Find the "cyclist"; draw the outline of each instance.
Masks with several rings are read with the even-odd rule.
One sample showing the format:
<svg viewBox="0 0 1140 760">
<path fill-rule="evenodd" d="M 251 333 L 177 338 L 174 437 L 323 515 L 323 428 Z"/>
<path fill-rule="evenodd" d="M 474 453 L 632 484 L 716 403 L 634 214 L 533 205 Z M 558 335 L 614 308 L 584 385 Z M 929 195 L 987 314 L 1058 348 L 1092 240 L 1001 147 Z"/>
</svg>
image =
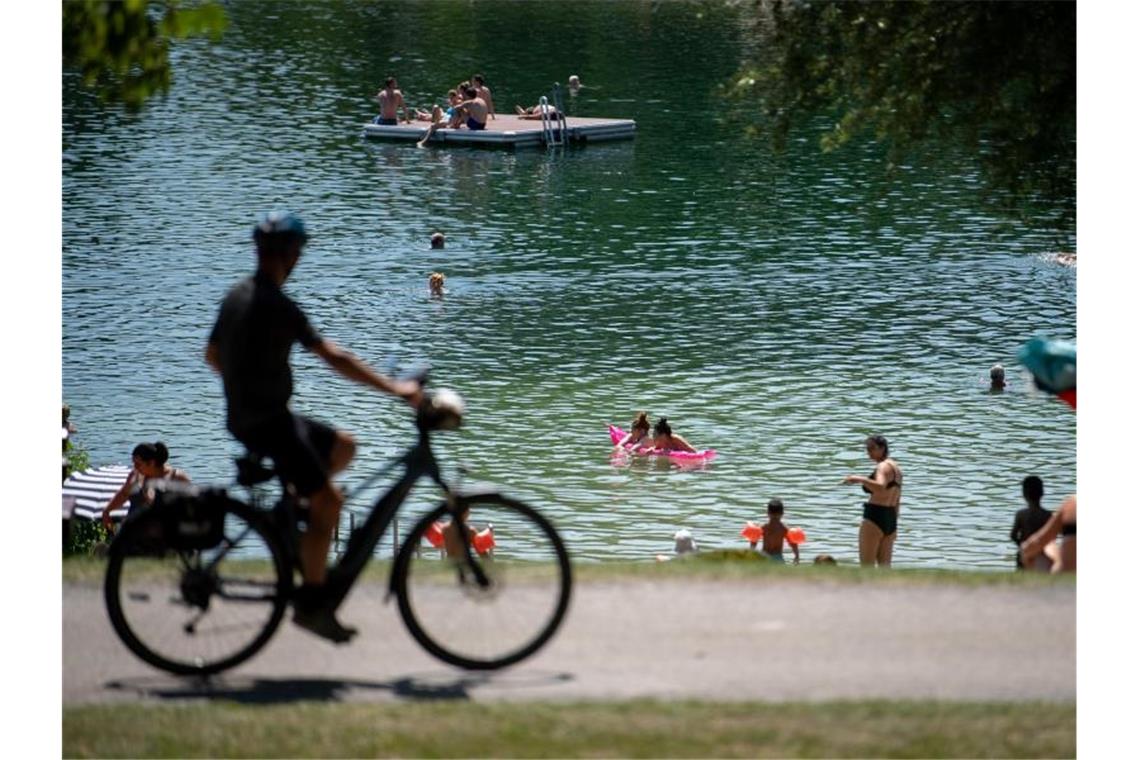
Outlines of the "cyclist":
<svg viewBox="0 0 1140 760">
<path fill-rule="evenodd" d="M 342 376 L 399 397 L 416 407 L 422 398 L 418 381 L 393 379 L 376 372 L 353 354 L 322 337 L 310 324 L 303 312 L 281 289 L 299 259 L 308 237 L 303 221 L 294 214 L 278 211 L 263 216 L 253 231 L 257 257 L 256 274 L 233 285 L 223 301 L 208 341 L 205 360 L 222 378 L 227 404 L 227 430 L 251 451 L 270 457 L 284 481 L 290 484 L 299 497 L 308 499 L 310 513 L 308 527 L 300 542 L 300 560 L 303 582 L 293 601 L 295 624 L 338 643 L 350 640 L 356 630 L 341 625 L 322 596 L 329 548 L 344 498 L 330 478 L 349 464 L 355 452 L 354 438 L 323 423 L 292 413 L 288 404 L 293 391 L 289 355 L 294 342 L 313 352 Z"/>
</svg>

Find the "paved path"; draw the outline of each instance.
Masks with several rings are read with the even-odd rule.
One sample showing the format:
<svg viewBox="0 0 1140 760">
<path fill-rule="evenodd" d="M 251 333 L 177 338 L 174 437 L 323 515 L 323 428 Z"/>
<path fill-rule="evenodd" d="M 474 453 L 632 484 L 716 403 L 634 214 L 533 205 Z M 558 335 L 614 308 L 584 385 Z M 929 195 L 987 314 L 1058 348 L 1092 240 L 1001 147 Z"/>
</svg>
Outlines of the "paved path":
<svg viewBox="0 0 1140 760">
<path fill-rule="evenodd" d="M 117 640 L 106 617 L 99 587 L 66 584 L 63 596 L 63 699 L 66 704 L 120 701 L 178 701 L 212 696 L 258 704 L 313 699 L 367 701 L 430 697 L 506 700 L 662 699 L 803 700 L 858 698 L 923 698 L 961 700 L 1076 700 L 1076 590 L 1071 586 L 1021 588 L 940 586 L 887 587 L 840 583 L 665 580 L 579 583 L 564 628 L 542 652 L 516 667 L 494 674 L 471 674 L 443 665 L 421 651 L 404 628 L 394 604 L 383 605 L 383 587 L 372 582 L 352 592 L 341 617 L 363 631 L 350 646 L 337 648 L 285 622 L 269 645 L 250 662 L 205 684 L 162 674 L 139 661 Z"/>
</svg>

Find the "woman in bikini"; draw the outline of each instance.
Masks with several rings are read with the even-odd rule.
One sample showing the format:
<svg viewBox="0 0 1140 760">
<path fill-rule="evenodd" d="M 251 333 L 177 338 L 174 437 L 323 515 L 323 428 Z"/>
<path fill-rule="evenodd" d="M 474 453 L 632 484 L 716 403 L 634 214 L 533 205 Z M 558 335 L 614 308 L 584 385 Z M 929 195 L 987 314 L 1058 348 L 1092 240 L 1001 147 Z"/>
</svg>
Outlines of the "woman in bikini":
<svg viewBox="0 0 1140 760">
<path fill-rule="evenodd" d="M 695 448 L 682 437 L 673 434 L 666 418 L 662 417 L 655 423 L 653 431 L 653 448 L 664 452 L 673 451 L 696 452 Z"/>
<path fill-rule="evenodd" d="M 132 452 L 133 467 L 123 485 L 106 506 L 102 514 L 102 523 L 109 531 L 112 527 L 111 512 L 121 506 L 130 498 L 132 512 L 148 505 L 153 495 L 148 491 L 148 483 L 159 480 L 171 480 L 189 482 L 190 478 L 184 471 L 166 464 L 170 453 L 162 442 L 138 444 Z"/>
<path fill-rule="evenodd" d="M 630 432 L 625 435 L 615 446 L 615 450 L 620 450 L 631 449 L 647 443 L 650 429 L 650 425 L 647 412 L 643 411 L 639 411 L 632 422 Z"/>
<path fill-rule="evenodd" d="M 844 479 L 844 484 L 860 484 L 869 495 L 869 500 L 864 504 L 863 517 L 859 533 L 860 565 L 868 566 L 890 567 L 892 559 L 893 548 L 897 534 L 897 519 L 900 505 L 903 474 L 897 463 L 889 457 L 888 441 L 882 436 L 876 435 L 867 438 L 865 442 L 867 454 L 876 464 L 871 476 L 847 475 Z"/>
</svg>

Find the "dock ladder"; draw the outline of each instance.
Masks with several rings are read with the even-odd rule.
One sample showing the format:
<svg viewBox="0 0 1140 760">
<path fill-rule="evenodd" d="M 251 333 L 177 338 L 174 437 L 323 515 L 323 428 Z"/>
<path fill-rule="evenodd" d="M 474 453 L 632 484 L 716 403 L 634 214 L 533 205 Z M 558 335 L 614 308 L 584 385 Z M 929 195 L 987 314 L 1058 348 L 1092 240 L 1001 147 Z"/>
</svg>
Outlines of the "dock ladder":
<svg viewBox="0 0 1140 760">
<path fill-rule="evenodd" d="M 548 147 L 564 145 L 568 134 L 560 85 L 556 82 L 553 86 L 550 99 L 542 95 L 539 100 L 539 106 L 542 118 L 542 131 L 544 144 Z M 555 109 L 556 117 L 551 117 L 549 113 L 548 105 Z"/>
</svg>

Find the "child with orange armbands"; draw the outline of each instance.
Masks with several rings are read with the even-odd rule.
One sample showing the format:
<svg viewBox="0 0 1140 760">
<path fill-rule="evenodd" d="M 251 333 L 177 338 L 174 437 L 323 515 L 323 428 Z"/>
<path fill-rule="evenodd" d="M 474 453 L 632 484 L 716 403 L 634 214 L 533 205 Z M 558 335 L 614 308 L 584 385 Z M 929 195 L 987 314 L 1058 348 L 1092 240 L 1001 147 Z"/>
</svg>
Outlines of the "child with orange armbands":
<svg viewBox="0 0 1140 760">
<path fill-rule="evenodd" d="M 759 528 L 759 535 L 754 537 L 762 540 L 760 550 L 771 559 L 782 563 L 786 561 L 783 554 L 783 546 L 786 541 L 792 548 L 794 564 L 799 564 L 800 559 L 798 544 L 804 540 L 803 531 L 798 528 L 788 528 L 782 521 L 784 506 L 782 500 L 778 498 L 772 498 L 768 503 L 767 507 L 768 521 L 762 526 L 754 526 Z M 756 543 L 751 535 L 747 535 L 754 548 Z M 744 531 L 749 531 L 747 525 Z"/>
</svg>

